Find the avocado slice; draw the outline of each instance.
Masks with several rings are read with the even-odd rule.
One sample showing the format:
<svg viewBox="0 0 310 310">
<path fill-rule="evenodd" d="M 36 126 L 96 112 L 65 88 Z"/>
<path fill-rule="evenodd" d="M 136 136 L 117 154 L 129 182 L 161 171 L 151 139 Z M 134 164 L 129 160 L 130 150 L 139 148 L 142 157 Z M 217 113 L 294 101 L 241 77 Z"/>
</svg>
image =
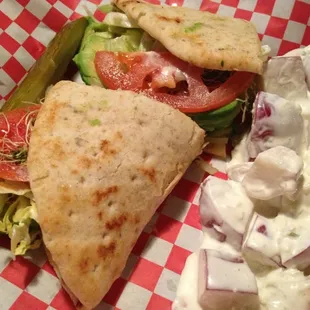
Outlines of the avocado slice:
<svg viewBox="0 0 310 310">
<path fill-rule="evenodd" d="M 232 125 L 231 126 L 224 128 L 213 130 L 215 131 L 208 132 L 208 137 L 212 137 L 216 138 L 221 137 L 228 137 L 232 134 L 233 130 Z"/>
<path fill-rule="evenodd" d="M 95 55 L 97 51 L 129 52 L 138 51 L 143 33 L 143 31 L 139 29 L 127 29 L 119 27 L 115 27 L 109 26 L 103 23 L 99 24 L 89 19 L 90 23 L 85 32 L 79 53 L 73 58 L 74 61 L 78 67 L 82 78 L 85 83 L 89 85 L 94 85 L 103 86 L 96 72 L 94 61 Z"/>
<path fill-rule="evenodd" d="M 233 122 L 235 118 L 239 113 L 241 109 L 241 103 L 239 100 L 235 100 L 227 105 L 216 110 L 209 112 L 194 114 L 189 115 L 193 120 L 197 122 L 199 126 L 209 132 L 230 127 Z"/>
<path fill-rule="evenodd" d="M 7 111 L 26 106 L 30 103 L 39 103 L 39 100 L 44 97 L 47 87 L 59 81 L 63 76 L 73 56 L 76 52 L 81 42 L 83 35 L 88 23 L 85 18 L 80 18 L 66 25 L 53 39 L 48 46 L 45 51 L 32 68 L 23 81 L 3 107 L 1 111 Z"/>
</svg>

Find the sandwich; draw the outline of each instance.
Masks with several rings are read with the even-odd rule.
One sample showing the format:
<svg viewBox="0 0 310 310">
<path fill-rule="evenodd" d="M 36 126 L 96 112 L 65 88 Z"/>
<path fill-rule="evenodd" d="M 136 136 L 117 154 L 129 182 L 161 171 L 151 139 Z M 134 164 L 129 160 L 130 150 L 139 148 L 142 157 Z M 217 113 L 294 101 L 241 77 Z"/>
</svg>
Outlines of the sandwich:
<svg viewBox="0 0 310 310">
<path fill-rule="evenodd" d="M 165 104 L 158 102 L 143 95 L 128 91 L 107 90 L 99 87 L 83 85 L 69 81 L 61 81 L 48 90 L 42 105 L 34 105 L 2 114 L 8 119 L 7 114 L 12 118 L 12 114 L 23 114 L 22 118 L 9 127 L 9 136 L 16 138 L 13 142 L 17 145 L 17 139 L 24 140 L 23 148 L 27 155 L 24 162 L 11 162 L 12 171 L 9 177 L 12 179 L 13 171 L 23 171 L 21 183 L 19 173 L 14 180 L 5 181 L 9 184 L 20 184 L 21 188 L 15 191 L 0 195 L 3 202 L 0 214 L 1 231 L 8 234 L 12 240 L 12 248 L 15 254 L 24 254 L 27 249 L 37 248 L 42 240 L 49 259 L 65 288 L 78 308 L 92 309 L 99 303 L 115 280 L 120 276 L 129 255 L 141 232 L 159 206 L 175 186 L 191 163 L 201 152 L 204 142 L 204 131 L 187 116 Z M 12 149 L 7 154 L 15 153 Z"/>
<path fill-rule="evenodd" d="M 102 24 L 90 17 L 79 52 L 74 58 L 84 83 L 114 89 L 132 90 L 165 103 L 187 114 L 206 130 L 208 136 L 230 136 L 233 122 L 242 111 L 251 109 L 250 105 L 254 99 L 255 77 L 263 73 L 263 58 L 261 44 L 254 25 L 244 20 L 220 16 L 206 12 L 180 7 L 170 7 L 162 5 L 155 5 L 139 0 L 114 0 L 112 5 L 102 8 L 108 12 Z"/>
</svg>

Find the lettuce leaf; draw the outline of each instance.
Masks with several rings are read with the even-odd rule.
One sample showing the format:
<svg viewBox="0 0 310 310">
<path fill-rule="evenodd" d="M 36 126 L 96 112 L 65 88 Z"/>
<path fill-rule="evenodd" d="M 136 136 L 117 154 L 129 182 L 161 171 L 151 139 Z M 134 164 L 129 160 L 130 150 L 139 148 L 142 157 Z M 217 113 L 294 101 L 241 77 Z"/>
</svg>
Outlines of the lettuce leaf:
<svg viewBox="0 0 310 310">
<path fill-rule="evenodd" d="M 27 250 L 40 247 L 42 241 L 40 229 L 38 224 L 36 207 L 34 201 L 24 196 L 6 195 L 0 195 L 0 232 L 7 234 L 11 240 L 11 250 L 14 255 L 24 255 Z"/>
</svg>

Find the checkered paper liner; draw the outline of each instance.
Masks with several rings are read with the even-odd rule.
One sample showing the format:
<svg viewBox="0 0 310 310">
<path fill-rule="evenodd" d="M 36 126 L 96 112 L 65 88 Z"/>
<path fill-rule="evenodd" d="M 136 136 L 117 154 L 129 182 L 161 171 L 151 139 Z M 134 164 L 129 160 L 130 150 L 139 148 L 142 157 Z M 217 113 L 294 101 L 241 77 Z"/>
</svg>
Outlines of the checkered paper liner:
<svg viewBox="0 0 310 310">
<path fill-rule="evenodd" d="M 140 236 L 130 256 L 126 267 L 121 276 L 114 284 L 96 310 L 122 309 L 127 310 L 161 310 L 170 309 L 175 296 L 179 278 L 188 255 L 199 248 L 202 236 L 197 200 L 200 182 L 208 176 L 193 164 L 171 194 L 157 211 Z M 49 42 L 65 23 L 86 14 L 85 5 L 101 21 L 105 16 L 96 7 L 108 1 L 94 0 L 83 1 L 77 0 L 0 0 L 0 103 L 3 104 L 23 79 L 35 61 L 43 52 Z M 256 25 L 261 41 L 271 47 L 272 55 L 281 55 L 292 49 L 310 44 L 310 4 L 309 0 L 187 0 L 165 0 L 166 4 L 184 6 L 252 21 Z M 14 261 L 9 250 L 9 241 L 6 237 L 0 236 L 0 310 L 56 309 L 63 310 L 74 309 L 71 301 L 60 285 L 55 273 L 49 264 L 42 249 L 30 252 L 28 257 L 17 257 Z M 225 179 L 223 162 L 205 155 L 205 160 L 212 163 L 220 171 L 215 175 Z M 151 3 L 161 3 L 157 0 L 152 0 Z"/>
</svg>

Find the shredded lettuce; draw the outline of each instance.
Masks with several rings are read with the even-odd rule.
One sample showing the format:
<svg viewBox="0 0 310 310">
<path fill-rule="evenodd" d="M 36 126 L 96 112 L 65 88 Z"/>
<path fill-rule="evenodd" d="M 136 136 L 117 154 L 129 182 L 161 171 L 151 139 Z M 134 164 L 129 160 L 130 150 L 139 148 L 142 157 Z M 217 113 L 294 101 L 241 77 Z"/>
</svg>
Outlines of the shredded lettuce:
<svg viewBox="0 0 310 310">
<path fill-rule="evenodd" d="M 150 36 L 147 32 L 143 32 L 138 50 L 144 52 L 153 50 L 155 43 L 156 42 L 154 38 Z"/>
<path fill-rule="evenodd" d="M 24 255 L 27 250 L 38 248 L 42 242 L 40 229 L 38 223 L 36 206 L 34 201 L 24 196 L 8 195 L 0 195 L 0 232 L 7 234 L 11 240 L 11 250 L 14 255 Z"/>
</svg>

